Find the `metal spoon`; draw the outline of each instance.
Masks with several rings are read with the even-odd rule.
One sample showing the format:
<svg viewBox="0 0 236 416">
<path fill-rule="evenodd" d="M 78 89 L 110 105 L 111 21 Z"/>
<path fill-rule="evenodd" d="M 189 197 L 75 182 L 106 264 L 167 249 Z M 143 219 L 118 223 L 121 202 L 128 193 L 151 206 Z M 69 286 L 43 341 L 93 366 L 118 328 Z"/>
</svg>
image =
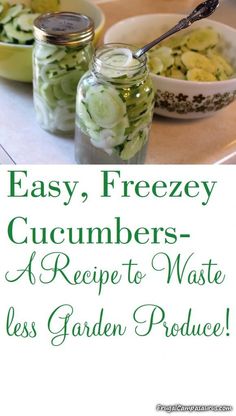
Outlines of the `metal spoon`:
<svg viewBox="0 0 236 416">
<path fill-rule="evenodd" d="M 163 40 L 172 35 L 192 25 L 195 21 L 200 20 L 209 16 L 214 12 L 219 5 L 220 0 L 207 0 L 200 4 L 185 18 L 179 21 L 175 26 L 155 40 L 144 46 L 133 53 L 133 57 L 137 59 L 139 58 L 150 49 Z"/>
</svg>

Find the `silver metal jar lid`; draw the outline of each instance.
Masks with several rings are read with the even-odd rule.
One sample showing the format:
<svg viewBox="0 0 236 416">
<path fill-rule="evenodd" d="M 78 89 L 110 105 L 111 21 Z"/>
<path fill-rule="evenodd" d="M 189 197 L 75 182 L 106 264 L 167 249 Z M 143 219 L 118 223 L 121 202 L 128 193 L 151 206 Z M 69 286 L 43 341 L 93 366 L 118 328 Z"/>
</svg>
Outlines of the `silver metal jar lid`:
<svg viewBox="0 0 236 416">
<path fill-rule="evenodd" d="M 47 43 L 58 45 L 76 45 L 83 44 L 87 43 L 93 39 L 94 35 L 94 24 L 92 20 L 87 16 L 72 12 L 56 12 L 54 13 L 48 13 L 41 15 L 35 20 L 34 25 L 34 35 L 36 40 L 43 41 Z"/>
</svg>

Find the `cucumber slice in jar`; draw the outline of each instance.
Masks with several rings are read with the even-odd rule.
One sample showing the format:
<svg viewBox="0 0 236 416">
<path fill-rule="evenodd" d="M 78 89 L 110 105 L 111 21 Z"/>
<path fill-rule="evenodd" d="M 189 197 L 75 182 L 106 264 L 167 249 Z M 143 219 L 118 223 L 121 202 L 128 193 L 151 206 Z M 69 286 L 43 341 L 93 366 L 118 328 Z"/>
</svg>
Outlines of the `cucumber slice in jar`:
<svg viewBox="0 0 236 416">
<path fill-rule="evenodd" d="M 58 62 L 66 56 L 66 52 L 65 48 L 58 48 L 52 55 L 45 59 L 44 60 L 43 64 L 46 65 L 50 64 L 51 63 Z"/>
<path fill-rule="evenodd" d="M 128 123 L 128 119 L 125 117 L 117 126 L 112 129 L 102 129 L 98 131 L 94 130 L 88 130 L 89 136 L 90 134 L 90 139 L 92 143 L 95 147 L 103 149 L 110 154 L 112 154 L 115 148 L 120 145 L 124 143 L 125 139 L 126 139 L 125 132 L 129 124 Z"/>
<path fill-rule="evenodd" d="M 82 101 L 78 101 L 76 107 L 77 105 L 78 124 L 80 125 L 81 120 L 83 124 L 82 130 L 86 135 L 89 130 L 94 131 L 99 130 L 99 126 L 94 122 L 84 102 Z"/>
<path fill-rule="evenodd" d="M 63 132 L 71 131 L 74 129 L 75 117 L 75 111 L 71 112 L 68 109 L 66 103 L 64 107 L 57 107 L 54 112 L 55 123 L 57 127 L 57 129 Z"/>
<path fill-rule="evenodd" d="M 41 61 L 43 61 L 46 59 L 50 57 L 54 54 L 55 54 L 57 50 L 57 46 L 53 45 L 38 45 L 38 46 L 35 52 L 35 58 Z M 43 64 L 45 62 L 42 62 L 42 63 Z"/>
<path fill-rule="evenodd" d="M 148 129 L 145 129 L 141 131 L 135 136 L 130 140 L 126 142 L 120 156 L 122 160 L 127 160 L 132 159 L 135 155 L 137 153 L 141 150 L 145 143 L 148 139 Z"/>
<path fill-rule="evenodd" d="M 42 98 L 38 94 L 34 94 L 34 104 L 36 112 L 36 117 L 39 124 L 46 128 L 50 130 L 53 126 L 52 127 L 51 116 L 50 118 L 51 111 L 50 109 Z"/>
<path fill-rule="evenodd" d="M 115 88 L 108 86 L 96 85 L 88 90 L 86 97 L 86 101 L 88 106 L 88 110 L 92 117 L 92 118 L 97 125 L 102 128 L 111 128 L 116 126 L 122 119 L 126 113 L 126 107 Z"/>
<path fill-rule="evenodd" d="M 57 100 L 54 93 L 53 85 L 45 83 L 44 83 L 40 89 L 40 94 L 50 108 L 56 108 L 57 104 Z"/>
<path fill-rule="evenodd" d="M 56 83 L 58 84 L 53 84 L 53 91 L 55 96 L 57 100 L 63 100 L 67 98 L 67 94 L 63 91 L 61 84 L 62 83 Z"/>
<path fill-rule="evenodd" d="M 75 50 L 73 53 L 67 53 L 66 56 L 61 59 L 59 64 L 61 68 L 66 69 L 75 69 L 78 64 L 78 52 L 77 54 Z"/>
<path fill-rule="evenodd" d="M 74 71 L 69 71 L 66 75 L 62 77 L 61 82 L 61 86 L 64 93 L 68 95 L 75 96 L 78 84 L 82 74 L 79 70 L 72 70 Z"/>
<path fill-rule="evenodd" d="M 95 121 L 94 112 L 90 113 L 91 109 L 89 111 L 89 101 L 86 101 L 86 102 L 78 100 L 77 105 L 77 117 L 78 115 L 77 123 L 84 133 L 89 136 L 92 143 L 95 147 L 103 149 L 106 151 L 110 151 L 116 147 L 123 143 L 126 138 L 126 131 L 129 126 L 128 116 L 122 115 L 122 118 L 118 117 L 115 126 L 111 127 L 114 123 L 106 122 L 106 127 L 101 127 L 101 124 L 105 124 L 100 122 L 101 120 L 99 119 L 99 124 Z M 92 98 L 89 96 L 89 100 Z M 90 108 L 91 106 L 91 100 L 90 102 Z M 102 116 L 102 114 L 99 115 Z"/>
<path fill-rule="evenodd" d="M 131 50 L 127 48 L 118 48 L 115 50 L 113 50 L 107 53 L 106 54 L 104 60 L 105 63 L 116 67 L 128 67 L 132 65 L 134 61 Z"/>
<path fill-rule="evenodd" d="M 137 64 L 135 59 L 133 58 L 132 51 L 127 48 L 115 48 L 111 51 L 106 51 L 105 57 L 102 58 L 103 62 L 108 67 L 103 66 L 101 70 L 102 75 L 110 79 L 114 78 L 115 79 L 122 78 L 127 79 L 134 76 L 136 71 L 136 66 Z"/>
<path fill-rule="evenodd" d="M 56 84 L 61 81 L 62 77 L 68 72 L 65 70 L 60 69 L 58 65 L 54 63 L 55 64 L 49 64 L 45 66 L 42 66 L 40 70 L 40 76 L 43 82 L 54 84 Z"/>
</svg>

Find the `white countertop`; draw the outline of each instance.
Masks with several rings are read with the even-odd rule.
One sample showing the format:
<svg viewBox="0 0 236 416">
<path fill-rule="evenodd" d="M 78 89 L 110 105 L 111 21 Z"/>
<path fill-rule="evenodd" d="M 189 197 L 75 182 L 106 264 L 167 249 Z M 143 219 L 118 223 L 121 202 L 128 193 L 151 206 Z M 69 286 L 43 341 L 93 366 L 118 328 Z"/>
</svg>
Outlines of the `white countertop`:
<svg viewBox="0 0 236 416">
<path fill-rule="evenodd" d="M 17 164 L 49 164 L 53 163 L 62 164 L 70 164 L 74 163 L 74 143 L 72 139 L 55 136 L 48 133 L 41 129 L 36 122 L 32 97 L 32 85 L 16 82 L 8 81 L 0 78 L 0 107 L 2 110 L 0 113 L 0 142 Z"/>
</svg>

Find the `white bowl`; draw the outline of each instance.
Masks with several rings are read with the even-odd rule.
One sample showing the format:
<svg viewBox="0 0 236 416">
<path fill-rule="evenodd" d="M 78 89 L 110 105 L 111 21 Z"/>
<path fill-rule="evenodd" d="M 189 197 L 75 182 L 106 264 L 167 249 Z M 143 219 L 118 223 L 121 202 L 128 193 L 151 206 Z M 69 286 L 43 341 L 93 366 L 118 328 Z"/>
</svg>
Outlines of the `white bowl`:
<svg viewBox="0 0 236 416">
<path fill-rule="evenodd" d="M 200 82 L 184 81 L 151 74 L 156 92 L 155 113 L 169 117 L 186 119 L 207 117 L 227 106 L 236 99 L 236 78 L 224 81 L 208 82 Z M 170 14 L 152 14 L 148 15 L 142 15 L 126 19 L 115 24 L 106 33 L 104 39 L 105 43 L 118 42 L 140 45 L 147 43 L 166 31 L 184 17 L 184 15 Z M 236 29 L 218 22 L 207 19 L 197 22 L 190 28 L 185 30 L 185 33 L 194 28 L 210 26 L 216 30 L 221 36 L 221 42 L 224 49 L 224 55 L 233 65 L 236 69 Z"/>
</svg>

